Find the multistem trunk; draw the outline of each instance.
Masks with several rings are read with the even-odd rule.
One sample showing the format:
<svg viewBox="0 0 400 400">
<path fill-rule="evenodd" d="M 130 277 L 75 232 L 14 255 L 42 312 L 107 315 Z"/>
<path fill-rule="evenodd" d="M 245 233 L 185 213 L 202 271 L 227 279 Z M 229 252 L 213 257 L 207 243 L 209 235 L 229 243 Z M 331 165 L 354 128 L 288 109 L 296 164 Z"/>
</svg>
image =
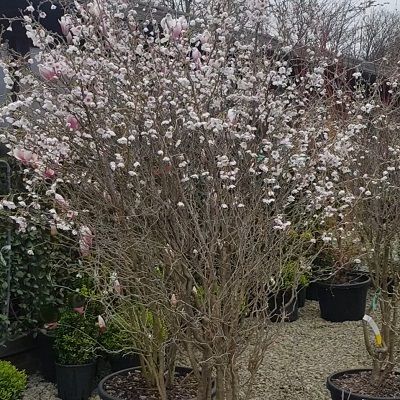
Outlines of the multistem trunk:
<svg viewBox="0 0 400 400">
<path fill-rule="evenodd" d="M 212 370 L 208 364 L 209 363 L 204 363 L 202 367 L 201 374 L 201 381 L 198 389 L 197 400 L 210 400 L 211 398 L 212 386 Z"/>
</svg>

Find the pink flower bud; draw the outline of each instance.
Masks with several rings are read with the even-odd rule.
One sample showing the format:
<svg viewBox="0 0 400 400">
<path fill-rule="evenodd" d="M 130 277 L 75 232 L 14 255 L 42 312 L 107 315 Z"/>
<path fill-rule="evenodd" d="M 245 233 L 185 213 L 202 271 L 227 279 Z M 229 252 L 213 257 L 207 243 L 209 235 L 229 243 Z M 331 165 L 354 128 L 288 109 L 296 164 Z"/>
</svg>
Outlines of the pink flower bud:
<svg viewBox="0 0 400 400">
<path fill-rule="evenodd" d="M 98 315 L 98 325 L 101 332 L 104 332 L 106 329 L 106 325 L 105 321 L 101 315 Z"/>
<path fill-rule="evenodd" d="M 80 251 L 83 257 L 88 256 L 92 247 L 93 243 L 93 235 L 90 229 L 86 226 L 82 226 L 80 229 L 80 236 L 79 243 Z"/>
<path fill-rule="evenodd" d="M 118 279 L 117 278 L 114 282 L 114 288 L 115 292 L 119 295 L 122 295 L 122 286 L 120 284 Z"/>
<path fill-rule="evenodd" d="M 57 233 L 57 229 L 56 225 L 52 224 L 50 228 L 50 232 L 51 236 L 56 236 L 58 232 Z"/>
<path fill-rule="evenodd" d="M 176 306 L 178 302 L 175 294 L 172 294 L 170 301 L 171 306 L 175 307 Z"/>
<path fill-rule="evenodd" d="M 66 210 L 69 208 L 69 203 L 65 200 L 63 196 L 57 193 L 55 195 L 55 200 L 58 205 L 62 208 Z"/>
</svg>

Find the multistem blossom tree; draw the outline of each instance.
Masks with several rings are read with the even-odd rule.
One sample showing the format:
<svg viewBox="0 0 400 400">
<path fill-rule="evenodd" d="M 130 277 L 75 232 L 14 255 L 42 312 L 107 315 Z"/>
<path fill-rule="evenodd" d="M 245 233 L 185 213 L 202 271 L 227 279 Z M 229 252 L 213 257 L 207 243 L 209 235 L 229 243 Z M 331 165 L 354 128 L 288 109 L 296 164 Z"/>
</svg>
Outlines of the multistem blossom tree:
<svg viewBox="0 0 400 400">
<path fill-rule="evenodd" d="M 170 324 L 170 344 L 185 349 L 199 383 L 198 400 L 211 399 L 214 378 L 217 399 L 238 399 L 245 385 L 240 384 L 239 366 L 245 364 L 250 374 L 245 397 L 250 398 L 251 383 L 276 330 L 265 318 L 269 315 L 268 298 L 278 292 L 283 269 L 288 263 L 302 259 L 301 265 L 306 264 L 312 240 L 304 241 L 302 233 L 316 226 L 321 231 L 327 218 L 343 218 L 353 199 L 346 194 L 341 178 L 349 174 L 347 158 L 352 149 L 351 139 L 361 129 L 357 114 L 349 112 L 345 118 L 338 118 L 338 105 L 352 95 L 342 91 L 328 97 L 324 71 L 328 61 L 309 50 L 308 69 L 296 77 L 291 67 L 292 48 L 283 44 L 272 51 L 264 35 L 266 20 L 263 2 L 206 2 L 201 15 L 188 21 L 168 15 L 158 24 L 156 20 L 139 21 L 127 1 L 104 2 L 97 0 L 83 5 L 75 3 L 77 14 L 64 16 L 61 22 L 65 41 L 46 32 L 29 17 L 25 17 L 27 34 L 41 51 L 37 57 L 41 76 L 19 69 L 21 89 L 17 100 L 1 108 L 1 121 L 9 124 L 2 137 L 24 167 L 28 200 L 14 209 L 20 225 L 30 218 L 46 218 L 53 230 L 72 230 L 79 243 L 84 267 L 93 278 L 102 294 L 110 285 L 110 277 L 119 282 L 115 297 L 131 298 Z M 45 210 L 38 205 L 41 198 L 52 199 L 54 207 Z M 3 63 L 8 84 L 12 85 L 12 66 Z M 159 386 L 161 398 L 166 399 L 166 388 Z M 303 271 L 299 270 L 294 285 Z"/>
<path fill-rule="evenodd" d="M 399 239 L 400 212 L 399 208 L 400 188 L 400 147 L 398 102 L 399 98 L 395 88 L 399 73 L 397 67 L 390 79 L 385 80 L 391 87 L 391 101 L 367 103 L 360 112 L 368 112 L 369 117 L 354 143 L 353 162 L 351 168 L 353 172 L 353 178 L 347 186 L 354 197 L 354 211 L 350 220 L 362 246 L 365 254 L 364 258 L 368 266 L 374 286 L 376 290 L 369 310 L 377 320 L 382 337 L 371 343 L 368 324 L 364 323 L 364 333 L 367 350 L 373 360 L 373 382 L 378 385 L 383 385 L 398 364 L 400 288 Z"/>
</svg>

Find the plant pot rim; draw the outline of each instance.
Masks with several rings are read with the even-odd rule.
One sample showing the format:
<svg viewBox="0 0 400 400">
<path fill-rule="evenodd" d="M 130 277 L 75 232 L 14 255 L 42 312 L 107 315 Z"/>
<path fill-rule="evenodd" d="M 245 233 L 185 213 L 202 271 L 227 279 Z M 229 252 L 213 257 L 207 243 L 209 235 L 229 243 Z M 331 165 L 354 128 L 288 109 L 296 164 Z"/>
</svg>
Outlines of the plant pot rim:
<svg viewBox="0 0 400 400">
<path fill-rule="evenodd" d="M 107 393 L 105 389 L 104 390 L 104 385 L 108 380 L 113 378 L 115 376 L 120 375 L 124 375 L 130 372 L 131 371 L 139 370 L 142 368 L 139 366 L 137 367 L 133 367 L 121 370 L 110 374 L 105 377 L 99 382 L 98 387 L 98 395 L 99 395 L 101 399 L 114 400 L 122 400 L 118 397 L 115 397 Z M 180 366 L 176 366 L 176 370 L 180 370 L 189 373 L 193 371 L 193 369 L 189 367 Z"/>
<path fill-rule="evenodd" d="M 96 364 L 96 361 L 91 361 L 93 362 L 82 364 L 63 364 L 55 362 L 56 367 L 69 368 L 84 367 L 91 366 Z"/>
<path fill-rule="evenodd" d="M 359 369 L 351 369 L 333 373 L 333 374 L 329 375 L 326 382 L 326 386 L 328 390 L 333 389 L 344 395 L 344 398 L 348 398 L 354 400 L 400 400 L 400 397 L 379 397 L 375 396 L 363 395 L 355 393 L 350 392 L 345 389 L 338 386 L 331 381 L 345 374 L 356 374 L 362 372 L 371 371 L 371 369 L 365 368 L 361 368 Z M 395 374 L 400 374 L 400 372 L 395 372 Z"/>
<path fill-rule="evenodd" d="M 370 284 L 371 280 L 370 276 L 366 274 L 353 274 L 357 277 L 363 279 L 360 281 L 340 283 L 334 283 L 326 281 L 318 281 L 317 284 L 322 287 L 326 288 L 345 289 L 350 288 L 348 287 L 355 288 L 362 287 Z"/>
</svg>

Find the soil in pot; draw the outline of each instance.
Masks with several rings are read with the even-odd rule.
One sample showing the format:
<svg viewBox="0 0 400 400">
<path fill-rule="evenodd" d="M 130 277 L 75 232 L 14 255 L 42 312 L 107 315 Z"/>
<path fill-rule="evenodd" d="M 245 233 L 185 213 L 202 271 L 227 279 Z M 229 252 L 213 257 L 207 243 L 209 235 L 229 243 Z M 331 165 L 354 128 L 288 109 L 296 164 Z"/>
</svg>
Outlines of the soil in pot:
<svg viewBox="0 0 400 400">
<path fill-rule="evenodd" d="M 298 320 L 298 303 L 296 294 L 293 294 L 292 290 L 282 290 L 277 293 L 269 297 L 268 301 L 269 317 L 272 322 L 292 322 Z"/>
<path fill-rule="evenodd" d="M 93 363 L 81 365 L 64 365 L 56 364 L 56 373 L 57 379 L 58 397 L 64 400 L 86 400 L 90 397 L 91 393 L 94 388 L 93 386 L 96 369 L 96 364 L 94 361 Z"/>
<path fill-rule="evenodd" d="M 370 284 L 370 278 L 365 275 L 354 274 L 349 277 L 349 282 L 341 284 L 336 284 L 328 282 L 318 282 L 318 295 L 321 314 L 322 318 L 328 321 L 335 322 L 354 321 L 363 319 L 365 312 L 367 294 Z"/>
<path fill-rule="evenodd" d="M 148 385 L 141 373 L 140 368 L 134 368 L 112 374 L 105 378 L 99 385 L 99 395 L 102 400 L 161 400 L 157 388 Z M 181 369 L 177 368 L 177 372 L 173 387 L 167 390 L 169 400 L 191 400 L 196 398 L 197 390 L 197 382 L 192 374 L 188 373 L 189 369 L 183 368 Z"/>
<path fill-rule="evenodd" d="M 141 366 L 140 365 L 140 359 L 138 354 L 128 354 L 124 355 L 116 354 L 109 354 L 108 358 L 110 363 L 112 372 L 115 372 L 130 368 L 137 367 Z"/>
<path fill-rule="evenodd" d="M 327 387 L 331 394 L 332 400 L 340 400 L 344 399 L 349 400 L 400 400 L 400 375 L 393 372 L 384 383 L 377 385 L 373 385 L 371 381 L 371 370 L 364 370 L 360 369 L 341 372 L 331 375 L 327 380 Z"/>
</svg>

